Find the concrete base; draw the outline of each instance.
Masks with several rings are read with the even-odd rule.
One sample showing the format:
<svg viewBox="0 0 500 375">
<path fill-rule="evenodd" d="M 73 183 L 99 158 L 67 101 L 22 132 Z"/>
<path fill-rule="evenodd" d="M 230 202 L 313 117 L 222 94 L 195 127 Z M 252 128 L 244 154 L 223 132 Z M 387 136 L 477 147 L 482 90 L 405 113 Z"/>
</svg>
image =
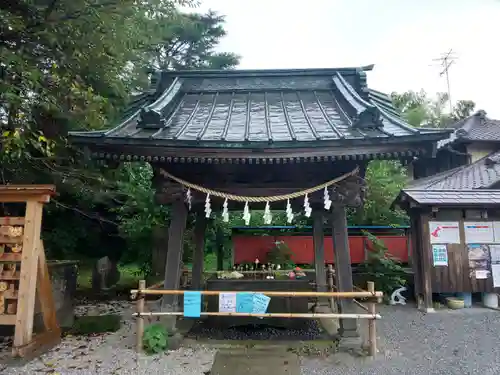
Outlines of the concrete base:
<svg viewBox="0 0 500 375">
<path fill-rule="evenodd" d="M 234 350 L 221 350 L 216 354 L 210 374 L 216 375 L 300 375 L 300 364 L 298 356 L 283 349 L 236 349 Z"/>
<path fill-rule="evenodd" d="M 434 313 L 437 311 L 433 308 L 420 307 L 419 310 L 425 313 Z"/>
<path fill-rule="evenodd" d="M 345 337 L 339 336 L 338 347 L 339 351 L 349 351 L 349 352 L 362 350 L 363 342 L 362 338 L 360 336 L 354 337 Z"/>
</svg>

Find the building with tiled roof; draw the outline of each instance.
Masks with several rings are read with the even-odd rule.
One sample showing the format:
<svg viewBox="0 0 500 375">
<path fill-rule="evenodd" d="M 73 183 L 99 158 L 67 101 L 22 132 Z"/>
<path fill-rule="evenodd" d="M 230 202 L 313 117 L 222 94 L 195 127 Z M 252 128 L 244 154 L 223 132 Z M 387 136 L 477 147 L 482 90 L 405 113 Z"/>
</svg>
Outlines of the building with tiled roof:
<svg viewBox="0 0 500 375">
<path fill-rule="evenodd" d="M 274 70 L 191 71 L 163 71 L 155 78 L 151 89 L 133 98 L 121 121 L 108 131 L 74 132 L 69 135 L 74 143 L 89 147 L 94 158 L 122 161 L 133 160 L 160 161 L 174 159 L 198 163 L 205 161 L 208 150 L 212 159 L 229 160 L 234 158 L 238 150 L 238 161 L 256 158 L 255 150 L 268 150 L 259 159 L 303 158 L 305 149 L 312 153 L 308 157 L 330 160 L 347 160 L 398 159 L 408 161 L 417 156 L 430 155 L 436 146 L 436 142 L 446 137 L 449 131 L 441 129 L 417 129 L 407 124 L 393 106 L 388 95 L 369 89 L 366 83 L 366 74 L 373 66 L 357 68 Z"/>
<path fill-rule="evenodd" d="M 402 192 L 398 199 L 408 195 L 409 199 L 422 204 L 434 202 L 436 204 L 457 204 L 460 199 L 478 205 L 492 203 L 491 199 L 498 199 L 497 203 L 500 203 L 500 190 L 497 194 L 494 190 L 500 188 L 500 121 L 489 119 L 484 111 L 480 111 L 452 125 L 454 131 L 449 138 L 439 141 L 437 145 L 436 157 L 432 159 L 423 157 L 416 160 L 412 163 L 414 179 Z M 488 189 L 489 194 L 483 191 L 474 193 L 475 189 Z"/>
<path fill-rule="evenodd" d="M 419 308 L 429 312 L 433 310 L 433 298 L 442 293 L 479 293 L 493 300 L 500 294 L 500 281 L 493 268 L 500 267 L 500 263 L 492 264 L 497 245 L 491 245 L 500 242 L 497 225 L 500 221 L 500 121 L 489 119 L 484 111 L 479 111 L 473 115 L 453 125 L 454 131 L 449 138 L 438 142 L 435 158 L 420 157 L 412 162 L 414 180 L 401 191 L 394 203 L 406 211 L 411 220 L 412 265 L 414 276 L 415 294 Z M 484 263 L 476 263 L 470 258 L 471 250 L 481 246 L 487 253 Z M 454 234 L 448 237 L 438 235 L 443 228 Z M 487 232 L 486 236 L 474 236 L 473 234 Z M 438 262 L 438 256 L 442 256 L 443 262 Z"/>
<path fill-rule="evenodd" d="M 473 163 L 495 151 L 500 150 L 500 121 L 488 118 L 485 111 L 480 110 L 472 115 L 452 125 L 453 132 L 449 137 L 438 142 L 435 157 L 432 158 L 420 157 L 411 164 L 412 177 L 416 179 L 429 176 L 467 164 Z"/>
</svg>

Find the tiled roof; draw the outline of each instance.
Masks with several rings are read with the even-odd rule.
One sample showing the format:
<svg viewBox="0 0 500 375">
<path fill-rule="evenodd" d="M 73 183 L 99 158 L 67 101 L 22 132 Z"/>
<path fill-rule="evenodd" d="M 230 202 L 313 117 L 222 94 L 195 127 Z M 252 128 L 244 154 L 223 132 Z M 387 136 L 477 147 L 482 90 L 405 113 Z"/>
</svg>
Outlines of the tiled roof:
<svg viewBox="0 0 500 375">
<path fill-rule="evenodd" d="M 462 166 L 457 168 L 434 175 L 424 178 L 415 180 L 405 189 L 418 190 L 456 190 L 479 189 L 486 189 L 500 182 L 500 152 L 495 152 L 471 164 Z"/>
<path fill-rule="evenodd" d="M 402 193 L 417 203 L 424 205 L 449 205 L 472 206 L 478 206 L 492 204 L 500 204 L 500 190 L 496 189 L 480 190 L 442 190 L 438 191 L 418 190 L 408 190 L 404 189 Z"/>
<path fill-rule="evenodd" d="M 487 141 L 496 142 L 500 141 L 500 121 L 491 119 L 486 116 L 486 111 L 481 110 L 470 116 L 450 126 L 456 130 L 451 134 L 449 138 L 442 140 L 438 142 L 438 148 L 439 148 L 451 143 L 464 141 L 468 142 L 472 141 L 476 142 L 481 141 Z"/>
<path fill-rule="evenodd" d="M 99 137 L 101 142 L 128 142 L 176 145 L 231 147 L 247 144 L 271 144 L 286 143 L 313 146 L 315 141 L 337 143 L 346 141 L 413 142 L 419 137 L 435 141 L 447 136 L 449 132 L 441 130 L 415 129 L 404 122 L 387 95 L 367 88 L 365 70 L 371 70 L 372 66 L 363 68 L 317 69 L 296 70 L 210 71 L 162 72 L 155 91 L 142 94 L 135 99 L 121 124 L 107 131 L 97 132 L 72 132 L 71 137 L 75 143 L 92 143 Z"/>
</svg>

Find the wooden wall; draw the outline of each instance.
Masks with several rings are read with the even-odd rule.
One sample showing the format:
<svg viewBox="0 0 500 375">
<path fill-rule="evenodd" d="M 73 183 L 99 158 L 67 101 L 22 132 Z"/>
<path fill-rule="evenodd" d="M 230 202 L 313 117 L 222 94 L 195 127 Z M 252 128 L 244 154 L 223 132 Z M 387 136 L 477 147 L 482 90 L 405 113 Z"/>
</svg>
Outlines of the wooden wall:
<svg viewBox="0 0 500 375">
<path fill-rule="evenodd" d="M 419 274 L 416 278 L 416 283 L 420 284 L 417 292 L 440 293 L 473 292 L 495 292 L 500 293 L 500 288 L 494 288 L 491 274 L 485 279 L 476 279 L 470 276 L 469 261 L 467 246 L 465 240 L 464 221 L 487 222 L 500 221 L 500 209 L 487 210 L 487 218 L 482 217 L 484 210 L 440 209 L 438 212 L 419 212 L 419 216 L 414 222 L 420 221 L 415 228 L 414 234 L 419 237 L 418 252 L 413 256 L 418 257 L 415 265 Z M 433 266 L 432 246 L 430 240 L 429 221 L 458 221 L 460 230 L 460 244 L 447 244 L 448 256 L 448 266 Z M 427 288 L 425 284 L 426 280 L 430 282 Z"/>
</svg>

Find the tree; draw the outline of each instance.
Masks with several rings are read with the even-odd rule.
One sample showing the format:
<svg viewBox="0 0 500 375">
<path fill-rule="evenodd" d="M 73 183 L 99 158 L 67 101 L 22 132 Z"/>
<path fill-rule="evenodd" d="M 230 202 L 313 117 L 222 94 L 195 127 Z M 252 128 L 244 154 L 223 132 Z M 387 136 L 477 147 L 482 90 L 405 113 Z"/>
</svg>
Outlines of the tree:
<svg viewBox="0 0 500 375">
<path fill-rule="evenodd" d="M 356 225 L 403 225 L 407 224 L 407 218 L 404 212 L 397 209 L 393 210 L 390 208 L 393 201 L 401 189 L 403 188 L 407 181 L 406 169 L 397 161 L 371 161 L 365 175 L 365 179 L 367 190 L 363 207 L 356 211 L 350 215 L 350 223 Z"/>
<path fill-rule="evenodd" d="M 161 34 L 161 42 L 153 46 L 151 53 L 151 61 L 154 68 L 161 70 L 200 69 L 227 69 L 234 68 L 239 62 L 239 56 L 228 52 L 216 52 L 215 48 L 226 34 L 224 27 L 225 18 L 210 10 L 207 14 L 189 13 L 180 13 L 176 23 L 172 23 L 163 28 Z"/>
<path fill-rule="evenodd" d="M 408 123 L 417 127 L 445 127 L 450 125 L 455 122 L 465 118 L 471 115 L 475 108 L 475 102 L 468 100 L 460 100 L 455 103 L 451 114 L 446 111 L 449 104 L 449 98 L 447 93 L 438 93 L 434 99 L 428 97 L 427 93 L 422 90 L 418 92 L 408 91 L 401 94 L 393 93 L 391 95 L 395 107 L 399 109 Z"/>
<path fill-rule="evenodd" d="M 131 71 L 130 64 L 136 62 L 142 57 L 141 50 L 155 42 L 157 23 L 171 24 L 176 14 L 175 5 L 189 2 L 180 0 L 151 0 L 147 1 L 119 0 L 98 1 L 92 0 L 15 0 L 1 3 L 0 8 L 0 59 L 0 121 L 2 128 L 2 156 L 25 157 L 53 156 L 53 146 L 49 139 L 56 140 L 68 130 L 77 128 L 98 129 L 107 125 L 121 110 L 126 100 L 128 90 L 136 72 Z"/>
<path fill-rule="evenodd" d="M 129 257 L 149 245 L 143 241 L 149 229 L 158 221 L 166 222 L 167 212 L 154 207 L 150 170 L 146 165 L 125 165 L 115 170 L 106 170 L 84 162 L 80 151 L 69 149 L 65 137 L 68 130 L 83 129 L 95 130 L 111 126 L 125 107 L 130 91 L 143 88 L 152 62 L 152 52 L 163 48 L 170 50 L 169 58 L 177 62 L 169 68 L 186 68 L 231 67 L 239 61 L 233 54 L 214 52 L 218 41 L 224 35 L 223 18 L 213 14 L 188 16 L 178 11 L 176 5 L 190 5 L 190 0 L 151 0 L 138 2 L 134 0 L 55 0 L 17 0 L 0 3 L 0 124 L 1 132 L 0 155 L 1 183 L 53 183 L 57 185 L 58 195 L 49 207 L 44 219 L 46 247 L 57 257 L 71 257 L 75 254 L 97 256 L 106 255 L 93 250 L 110 251 L 100 246 L 109 236 L 109 244 L 117 243 L 116 236 L 124 237 Z M 173 44 L 180 39 L 189 41 L 189 49 L 183 44 L 178 50 Z M 172 29 L 179 37 L 173 39 Z"/>
</svg>

